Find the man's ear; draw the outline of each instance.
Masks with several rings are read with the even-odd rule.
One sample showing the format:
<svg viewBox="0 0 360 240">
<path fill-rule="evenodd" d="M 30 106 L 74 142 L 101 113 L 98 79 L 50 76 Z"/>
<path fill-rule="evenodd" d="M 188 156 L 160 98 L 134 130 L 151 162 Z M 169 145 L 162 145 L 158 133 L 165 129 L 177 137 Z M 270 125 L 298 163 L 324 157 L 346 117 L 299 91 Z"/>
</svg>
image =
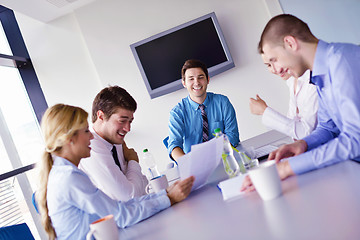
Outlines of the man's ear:
<svg viewBox="0 0 360 240">
<path fill-rule="evenodd" d="M 209 84 L 210 78 L 209 76 L 207 79 L 207 84 Z"/>
<path fill-rule="evenodd" d="M 105 115 L 103 111 L 102 110 L 98 110 L 97 113 L 97 119 L 100 121 L 104 121 L 105 119 Z"/>
<path fill-rule="evenodd" d="M 184 88 L 186 88 L 185 81 L 186 80 L 182 79 L 182 84 Z"/>
<path fill-rule="evenodd" d="M 297 50 L 299 46 L 299 42 L 298 41 L 295 37 L 288 35 L 284 37 L 284 45 L 285 49 L 287 49 L 295 51 Z"/>
</svg>

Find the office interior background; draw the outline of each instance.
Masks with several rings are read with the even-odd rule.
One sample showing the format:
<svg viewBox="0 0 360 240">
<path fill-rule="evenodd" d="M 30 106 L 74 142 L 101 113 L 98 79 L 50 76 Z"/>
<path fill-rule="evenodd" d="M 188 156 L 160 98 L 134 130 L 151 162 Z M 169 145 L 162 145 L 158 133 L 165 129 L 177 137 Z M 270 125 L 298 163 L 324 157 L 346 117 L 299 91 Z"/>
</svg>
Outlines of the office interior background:
<svg viewBox="0 0 360 240">
<path fill-rule="evenodd" d="M 161 171 L 170 160 L 162 140 L 167 136 L 169 112 L 181 99 L 187 96 L 186 88 L 154 99 L 150 98 L 130 49 L 131 44 L 211 12 L 215 12 L 235 63 L 235 67 L 210 79 L 208 91 L 222 94 L 228 96 L 236 111 L 241 141 L 268 131 L 261 123 L 261 117 L 252 115 L 249 110 L 249 98 L 259 94 L 270 106 L 286 115 L 288 104 L 288 88 L 280 78 L 268 72 L 257 51 L 257 44 L 264 26 L 271 17 L 284 12 L 293 14 L 307 22 L 315 36 L 328 42 L 348 42 L 360 44 L 360 32 L 357 25 L 360 21 L 360 0 L 318 0 L 314 1 L 306 0 L 301 1 L 289 0 L 229 0 L 167 1 L 163 0 L 145 1 L 92 0 L 64 1 L 64 7 L 57 7 L 51 3 L 56 1 L 34 0 L 30 1 L 18 0 L 1 0 L 0 4 L 14 11 L 21 32 L 47 103 L 50 106 L 57 103 L 64 103 L 79 106 L 91 113 L 91 104 L 96 94 L 103 88 L 110 85 L 118 85 L 125 88 L 135 99 L 138 105 L 131 131 L 125 138 L 128 146 L 134 148 L 141 158 L 144 147 L 153 153 Z M 80 5 L 69 12 L 60 9 L 71 9 L 71 4 Z"/>
</svg>

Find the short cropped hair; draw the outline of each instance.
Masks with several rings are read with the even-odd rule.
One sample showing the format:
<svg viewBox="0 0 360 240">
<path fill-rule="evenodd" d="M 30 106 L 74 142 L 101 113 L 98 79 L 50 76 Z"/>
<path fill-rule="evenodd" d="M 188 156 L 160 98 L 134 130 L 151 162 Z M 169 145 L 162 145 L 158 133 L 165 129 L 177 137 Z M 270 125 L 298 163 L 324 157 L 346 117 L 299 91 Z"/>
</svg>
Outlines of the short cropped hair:
<svg viewBox="0 0 360 240">
<path fill-rule="evenodd" d="M 184 64 L 181 71 L 182 76 L 182 80 L 185 81 L 185 74 L 186 70 L 190 69 L 191 68 L 201 68 L 205 74 L 207 79 L 208 79 L 208 73 L 207 66 L 202 61 L 194 59 L 189 59 L 191 60 L 187 60 Z"/>
<path fill-rule="evenodd" d="M 283 41 L 284 37 L 289 35 L 294 37 L 304 42 L 310 42 L 308 43 L 316 42 L 317 38 L 312 34 L 307 24 L 298 18 L 292 15 L 288 14 L 281 14 L 276 16 L 269 20 L 262 33 L 258 46 L 258 52 L 263 55 L 263 46 L 265 42 L 270 42 L 277 46 L 283 46 L 284 42 Z"/>
<path fill-rule="evenodd" d="M 109 86 L 100 91 L 96 96 L 93 102 L 92 109 L 92 122 L 94 123 L 97 119 L 97 113 L 99 110 L 104 111 L 105 119 L 108 119 L 118 110 L 116 109 L 121 108 L 135 112 L 137 107 L 137 104 L 133 97 L 124 89 L 118 86 Z"/>
</svg>

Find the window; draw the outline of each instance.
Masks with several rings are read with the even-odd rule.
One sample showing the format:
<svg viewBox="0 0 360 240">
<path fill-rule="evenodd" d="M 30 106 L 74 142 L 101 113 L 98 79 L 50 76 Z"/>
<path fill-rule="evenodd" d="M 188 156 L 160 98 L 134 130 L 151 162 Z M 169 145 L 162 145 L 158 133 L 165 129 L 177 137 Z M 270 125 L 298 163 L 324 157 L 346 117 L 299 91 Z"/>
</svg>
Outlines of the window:
<svg viewBox="0 0 360 240">
<path fill-rule="evenodd" d="M 22 222 L 26 222 L 35 238 L 40 240 L 40 236 L 45 237 L 44 232 L 40 223 L 40 219 L 33 206 L 31 200 L 32 194 L 35 190 L 37 181 L 36 170 L 33 168 L 35 163 L 40 159 L 44 147 L 39 127 L 39 122 L 43 113 L 46 109 L 47 105 L 27 51 L 14 15 L 12 11 L 0 5 L 0 121 L 0 227 L 15 224 Z"/>
</svg>

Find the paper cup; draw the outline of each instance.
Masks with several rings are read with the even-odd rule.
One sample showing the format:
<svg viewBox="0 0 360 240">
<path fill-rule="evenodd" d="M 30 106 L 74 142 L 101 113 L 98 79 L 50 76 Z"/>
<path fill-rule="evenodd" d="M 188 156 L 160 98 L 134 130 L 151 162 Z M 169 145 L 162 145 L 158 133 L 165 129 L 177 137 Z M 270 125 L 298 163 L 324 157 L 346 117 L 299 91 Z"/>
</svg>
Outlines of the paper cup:
<svg viewBox="0 0 360 240">
<path fill-rule="evenodd" d="M 257 167 L 249 170 L 248 173 L 255 188 L 260 196 L 264 200 L 270 200 L 275 198 L 281 195 L 282 193 L 281 183 L 279 175 L 277 170 L 275 160 L 270 160 L 272 161 L 267 161 L 262 163 Z"/>
</svg>

